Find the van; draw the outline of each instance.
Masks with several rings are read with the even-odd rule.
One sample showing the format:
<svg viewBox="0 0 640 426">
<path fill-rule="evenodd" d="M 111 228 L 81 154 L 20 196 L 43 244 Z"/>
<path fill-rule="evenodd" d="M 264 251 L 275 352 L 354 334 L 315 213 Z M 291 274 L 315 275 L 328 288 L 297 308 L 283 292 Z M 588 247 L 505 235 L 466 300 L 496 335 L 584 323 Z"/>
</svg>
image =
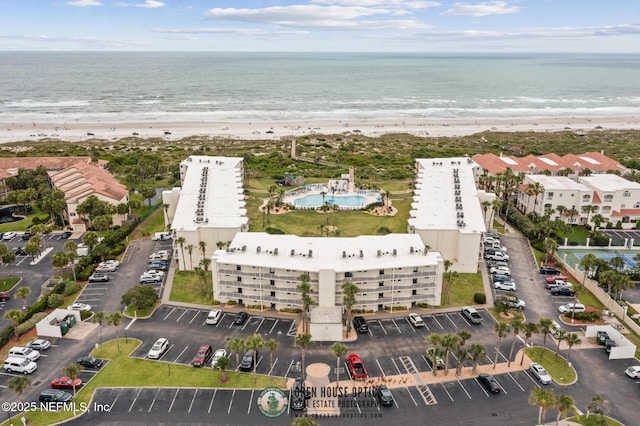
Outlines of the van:
<svg viewBox="0 0 640 426">
<path fill-rule="evenodd" d="M 556 321 L 552 321 L 552 323 L 550 327 L 549 326 L 549 331 L 552 336 L 556 338 L 558 338 L 562 335 L 563 331 L 564 331 Z"/>
<path fill-rule="evenodd" d="M 19 358 L 28 359 L 32 361 L 36 361 L 40 356 L 40 352 L 27 347 L 22 347 L 14 346 L 9 351 L 9 356 Z"/>
<path fill-rule="evenodd" d="M 37 369 L 37 365 L 35 362 L 25 358 L 10 357 L 5 360 L 3 368 L 8 372 L 15 372 L 19 373 L 28 374 L 33 373 Z"/>
<path fill-rule="evenodd" d="M 366 320 L 361 316 L 357 316 L 353 318 L 353 324 L 355 329 L 360 333 L 368 333 L 369 329 Z"/>
<path fill-rule="evenodd" d="M 154 241 L 161 241 L 173 239 L 170 232 L 155 232 L 151 239 Z"/>
</svg>

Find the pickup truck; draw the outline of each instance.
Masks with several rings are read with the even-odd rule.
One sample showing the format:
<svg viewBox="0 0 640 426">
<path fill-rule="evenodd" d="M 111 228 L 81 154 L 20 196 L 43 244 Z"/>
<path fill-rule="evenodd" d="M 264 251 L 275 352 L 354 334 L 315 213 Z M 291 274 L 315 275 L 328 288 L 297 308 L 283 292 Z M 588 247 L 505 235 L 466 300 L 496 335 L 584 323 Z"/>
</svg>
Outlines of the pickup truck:
<svg viewBox="0 0 640 426">
<path fill-rule="evenodd" d="M 347 358 L 347 366 L 350 374 L 353 380 L 364 380 L 368 378 L 368 374 L 366 369 L 360 358 L 357 354 L 350 354 Z"/>
</svg>

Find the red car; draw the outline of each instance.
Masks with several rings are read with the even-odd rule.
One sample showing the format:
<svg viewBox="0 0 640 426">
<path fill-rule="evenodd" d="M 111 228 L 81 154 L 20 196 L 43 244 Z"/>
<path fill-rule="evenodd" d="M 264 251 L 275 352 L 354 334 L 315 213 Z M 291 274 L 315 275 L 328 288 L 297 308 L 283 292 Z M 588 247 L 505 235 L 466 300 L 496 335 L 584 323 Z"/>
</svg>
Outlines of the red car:
<svg viewBox="0 0 640 426">
<path fill-rule="evenodd" d="M 364 380 L 368 378 L 368 373 L 360 357 L 356 354 L 349 354 L 346 361 L 348 368 L 348 370 L 353 380 Z"/>
<path fill-rule="evenodd" d="M 83 381 L 79 378 L 77 378 L 73 381 L 68 377 L 64 376 L 54 379 L 51 383 L 51 387 L 55 389 L 71 389 L 75 386 L 77 388 L 82 385 Z"/>
<path fill-rule="evenodd" d="M 556 280 L 561 280 L 567 283 L 568 279 L 566 276 L 560 275 L 556 275 L 554 276 L 550 276 L 545 278 L 546 282 L 550 284 L 554 284 Z"/>
</svg>

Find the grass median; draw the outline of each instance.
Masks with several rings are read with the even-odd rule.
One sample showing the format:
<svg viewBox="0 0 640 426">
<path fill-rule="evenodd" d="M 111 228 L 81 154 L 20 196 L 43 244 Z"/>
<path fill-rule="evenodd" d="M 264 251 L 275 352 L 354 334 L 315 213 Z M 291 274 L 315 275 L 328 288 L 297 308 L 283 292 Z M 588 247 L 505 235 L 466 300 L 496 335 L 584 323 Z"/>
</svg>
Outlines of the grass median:
<svg viewBox="0 0 640 426">
<path fill-rule="evenodd" d="M 270 386 L 283 388 L 287 385 L 284 378 L 257 375 L 255 385 L 252 373 L 242 373 L 230 371 L 226 372 L 228 380 L 222 384 L 219 380 L 221 371 L 210 368 L 196 368 L 186 365 L 130 357 L 129 354 L 139 346 L 141 342 L 136 339 L 122 339 L 105 342 L 102 347 L 94 350 L 90 355 L 110 360 L 95 376 L 78 391 L 74 400 L 77 408 L 88 405 L 92 398 L 94 391 L 99 388 L 143 387 L 192 388 L 250 388 L 262 389 Z M 68 419 L 81 412 L 75 413 L 71 411 L 47 412 L 38 410 L 28 413 L 27 417 L 33 426 L 54 424 Z M 14 423 L 20 422 L 17 418 Z M 8 425 L 7 421 L 2 425 Z"/>
<path fill-rule="evenodd" d="M 526 355 L 533 361 L 541 364 L 558 384 L 567 385 L 574 383 L 577 378 L 577 374 L 574 368 L 568 364 L 565 358 L 546 348 L 538 347 L 525 348 Z"/>
</svg>

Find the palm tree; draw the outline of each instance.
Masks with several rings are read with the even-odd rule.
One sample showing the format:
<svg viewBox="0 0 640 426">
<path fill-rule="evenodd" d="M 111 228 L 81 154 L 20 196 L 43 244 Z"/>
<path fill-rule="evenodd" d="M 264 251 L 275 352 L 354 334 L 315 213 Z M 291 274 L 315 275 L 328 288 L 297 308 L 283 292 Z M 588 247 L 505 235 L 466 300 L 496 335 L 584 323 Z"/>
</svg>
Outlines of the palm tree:
<svg viewBox="0 0 640 426">
<path fill-rule="evenodd" d="M 305 367 L 305 354 L 308 347 L 313 343 L 311 339 L 311 334 L 301 333 L 296 336 L 295 341 L 296 346 L 299 346 L 301 350 L 302 362 L 302 378 L 304 381 L 306 376 Z"/>
<path fill-rule="evenodd" d="M 183 270 L 186 270 L 186 261 L 184 255 L 184 245 L 186 241 L 186 238 L 182 236 L 181 236 L 175 239 L 176 244 L 179 245 L 181 251 L 181 255 L 183 263 Z"/>
<path fill-rule="evenodd" d="M 356 303 L 356 295 L 360 290 L 355 284 L 350 281 L 346 281 L 342 284 L 343 294 L 343 305 L 346 310 L 347 318 L 346 324 L 347 328 L 347 337 L 349 337 L 351 326 L 351 311 L 353 307 Z"/>
<path fill-rule="evenodd" d="M 67 253 L 68 262 L 72 264 L 72 269 L 73 273 L 74 281 L 77 281 L 75 267 L 74 262 L 77 255 L 77 250 L 78 246 L 77 243 L 71 240 L 69 240 L 64 243 L 63 248 L 64 252 Z"/>
<path fill-rule="evenodd" d="M 61 251 L 58 251 L 54 252 L 51 259 L 51 263 L 54 268 L 58 270 L 58 275 L 62 276 L 62 268 L 68 264 L 69 264 L 69 258 L 67 254 Z"/>
<path fill-rule="evenodd" d="M 186 248 L 190 257 L 190 270 L 193 270 L 193 265 L 192 254 L 195 248 L 195 246 L 191 244 L 189 245 L 187 245 Z"/>
<path fill-rule="evenodd" d="M 533 334 L 538 333 L 538 325 L 539 324 L 535 323 L 528 322 L 523 325 L 523 331 L 525 335 L 524 346 L 526 349 L 528 340 L 532 337 Z M 525 355 L 525 351 L 523 349 L 520 365 L 523 365 L 523 363 Z"/>
<path fill-rule="evenodd" d="M 507 323 L 497 322 L 494 326 L 494 330 L 498 335 L 498 341 L 497 343 L 493 369 L 495 369 L 498 361 L 498 357 L 500 353 L 500 343 L 502 339 L 506 336 L 510 329 L 509 325 Z"/>
<path fill-rule="evenodd" d="M 31 384 L 30 380 L 26 377 L 22 376 L 15 376 L 10 379 L 7 383 L 7 388 L 13 391 L 18 397 L 20 402 L 23 402 L 23 396 L 26 391 L 30 388 Z M 22 411 L 22 416 L 25 420 L 24 424 L 27 424 L 26 420 L 26 416 L 24 411 Z"/>
<path fill-rule="evenodd" d="M 472 337 L 472 334 L 468 331 L 463 329 L 463 330 L 458 331 L 457 335 L 459 339 L 460 347 L 464 346 L 467 341 Z"/>
<path fill-rule="evenodd" d="M 549 334 L 551 330 L 552 324 L 553 326 L 553 321 L 550 319 L 543 317 L 539 319 L 538 323 L 538 327 L 539 333 L 543 334 L 543 348 L 546 348 L 546 343 L 547 337 Z M 541 356 L 540 361 L 542 361 L 543 353 L 544 355 L 544 350 L 541 351 Z"/>
<path fill-rule="evenodd" d="M 474 343 L 469 347 L 468 351 L 471 358 L 472 364 L 472 374 L 476 374 L 477 366 L 481 358 L 483 358 L 486 354 L 484 346 L 478 343 Z"/>
<path fill-rule="evenodd" d="M 22 312 L 19 310 L 15 309 L 7 311 L 4 315 L 4 318 L 12 321 L 12 323 L 14 330 L 14 335 L 18 340 L 18 326 L 22 320 L 24 316 Z"/>
<path fill-rule="evenodd" d="M 557 338 L 557 343 L 555 355 L 557 356 L 559 353 L 559 348 L 560 344 L 564 339 L 566 336 L 566 331 L 564 330 L 558 330 L 556 340 Z"/>
<path fill-rule="evenodd" d="M 31 294 L 31 289 L 26 286 L 22 286 L 17 289 L 15 297 L 23 300 L 23 309 L 26 309 L 27 305 L 27 300 L 28 298 Z"/>
<path fill-rule="evenodd" d="M 107 316 L 107 324 L 112 325 L 114 326 L 115 330 L 116 340 L 118 351 L 119 353 L 120 351 L 119 341 L 118 334 L 118 328 L 122 321 L 123 317 L 121 313 L 117 311 L 116 311 L 111 314 Z"/>
<path fill-rule="evenodd" d="M 470 354 L 469 349 L 463 348 L 461 347 L 456 350 L 455 355 L 457 359 L 456 374 L 457 376 L 461 375 L 461 373 L 463 366 L 464 362 L 470 359 Z"/>
<path fill-rule="evenodd" d="M 199 241 L 198 245 L 200 250 L 202 254 L 202 257 L 205 258 L 206 248 L 207 243 L 204 241 Z"/>
<path fill-rule="evenodd" d="M 214 366 L 214 368 L 218 368 L 220 370 L 221 374 L 220 381 L 222 382 L 226 382 L 227 380 L 226 371 L 229 367 L 231 362 L 229 358 L 225 356 L 218 358 Z"/>
<path fill-rule="evenodd" d="M 512 321 L 510 325 L 513 332 L 513 337 L 509 355 L 508 363 L 508 367 L 510 367 L 512 357 L 517 337 L 518 337 L 520 331 L 520 327 L 523 325 L 521 321 L 517 318 Z"/>
<path fill-rule="evenodd" d="M 594 224 L 596 232 L 597 231 L 603 223 L 607 222 L 607 219 L 603 216 L 601 214 L 597 214 L 592 217 L 592 221 Z"/>
<path fill-rule="evenodd" d="M 556 406 L 558 413 L 556 420 L 556 426 L 558 426 L 561 416 L 566 419 L 569 411 L 575 411 L 574 406 L 574 401 L 571 396 L 564 394 L 560 394 L 556 399 Z"/>
<path fill-rule="evenodd" d="M 319 423 L 312 417 L 304 416 L 300 416 L 302 417 L 296 417 L 291 424 L 291 426 L 319 426 Z"/>
<path fill-rule="evenodd" d="M 597 263 L 598 258 L 592 253 L 588 253 L 584 255 L 580 261 L 579 265 L 584 268 L 584 274 L 582 282 L 583 286 L 584 285 L 587 277 L 590 273 L 595 267 Z"/>
<path fill-rule="evenodd" d="M 264 341 L 264 346 L 269 350 L 270 354 L 270 372 L 273 367 L 273 355 L 278 349 L 280 345 L 280 343 L 274 339 L 271 339 L 265 342 Z"/>
<path fill-rule="evenodd" d="M 558 243 L 553 239 L 549 238 L 545 238 L 543 242 L 543 246 L 545 250 L 545 263 L 548 262 L 549 256 L 552 256 L 555 252 L 558 246 Z"/>
<path fill-rule="evenodd" d="M 308 315 L 308 311 L 311 304 L 313 300 L 309 294 L 311 292 L 310 279 L 308 273 L 303 273 L 297 278 L 300 282 L 297 287 L 297 289 L 301 295 L 301 300 L 303 307 L 302 317 L 303 325 L 303 333 L 309 333 Z"/>
<path fill-rule="evenodd" d="M 575 333 L 568 333 L 563 337 L 566 342 L 568 346 L 567 360 L 567 364 L 571 364 L 569 360 L 572 347 L 573 346 L 581 343 L 581 340 L 579 336 Z"/>
<path fill-rule="evenodd" d="M 254 386 L 257 381 L 256 369 L 257 371 L 257 358 L 258 350 L 263 347 L 265 343 L 263 337 L 255 333 L 253 335 L 248 337 L 244 342 L 245 351 L 253 350 L 253 366 Z"/>
<path fill-rule="evenodd" d="M 445 362 L 444 374 L 448 376 L 449 358 L 450 352 L 459 348 L 459 339 L 457 335 L 447 334 L 442 337 L 441 341 L 441 345 L 444 350 Z"/>
<path fill-rule="evenodd" d="M 596 206 L 592 205 L 586 205 L 582 207 L 582 212 L 586 213 L 587 214 L 585 223 L 589 230 L 591 227 L 589 224 L 589 218 L 590 214 L 595 212 L 597 210 Z"/>
<path fill-rule="evenodd" d="M 235 367 L 237 370 L 239 363 L 239 357 L 240 351 L 242 351 L 244 347 L 244 340 L 240 338 L 234 338 L 229 340 L 228 340 L 226 344 L 226 348 L 229 352 L 235 354 L 236 356 L 236 360 Z"/>
<path fill-rule="evenodd" d="M 82 368 L 79 364 L 75 363 L 71 363 L 73 364 L 70 364 L 66 367 L 62 369 L 62 374 L 70 379 L 72 383 L 73 391 L 74 398 L 76 394 L 76 390 L 75 381 L 82 370 Z"/>
<path fill-rule="evenodd" d="M 538 424 L 544 424 L 545 422 L 546 412 L 555 405 L 556 401 L 556 397 L 551 389 L 546 389 L 539 387 L 534 387 L 531 392 L 528 400 L 530 405 L 535 405 L 539 406 Z"/>
<path fill-rule="evenodd" d="M 442 353 L 441 348 L 442 336 L 436 333 L 432 333 L 427 337 L 426 342 L 429 345 L 431 345 L 426 352 L 427 357 L 431 360 L 432 368 L 432 372 L 434 376 L 437 376 L 437 358 L 441 356 Z"/>
<path fill-rule="evenodd" d="M 102 312 L 96 312 L 92 318 L 92 322 L 99 325 L 100 339 L 100 347 L 102 350 L 103 339 L 102 334 L 103 336 L 103 329 L 104 323 L 106 319 L 106 315 Z"/>
<path fill-rule="evenodd" d="M 488 212 L 489 207 L 491 207 L 491 202 L 487 201 L 483 201 L 481 204 L 481 206 L 483 210 L 483 214 L 486 228 L 489 229 L 491 228 L 488 222 L 487 212 Z"/>
<path fill-rule="evenodd" d="M 445 303 L 449 303 L 450 295 L 451 285 L 453 278 L 452 274 L 450 271 L 450 269 L 453 264 L 451 260 L 446 259 L 443 261 L 444 273 L 444 287 L 443 291 L 444 293 Z"/>
<path fill-rule="evenodd" d="M 347 351 L 347 346 L 340 342 L 335 342 L 330 346 L 330 350 L 336 358 L 336 373 L 337 377 L 336 384 L 336 388 L 339 388 L 339 373 L 340 361 L 341 357 L 345 355 Z"/>
</svg>

